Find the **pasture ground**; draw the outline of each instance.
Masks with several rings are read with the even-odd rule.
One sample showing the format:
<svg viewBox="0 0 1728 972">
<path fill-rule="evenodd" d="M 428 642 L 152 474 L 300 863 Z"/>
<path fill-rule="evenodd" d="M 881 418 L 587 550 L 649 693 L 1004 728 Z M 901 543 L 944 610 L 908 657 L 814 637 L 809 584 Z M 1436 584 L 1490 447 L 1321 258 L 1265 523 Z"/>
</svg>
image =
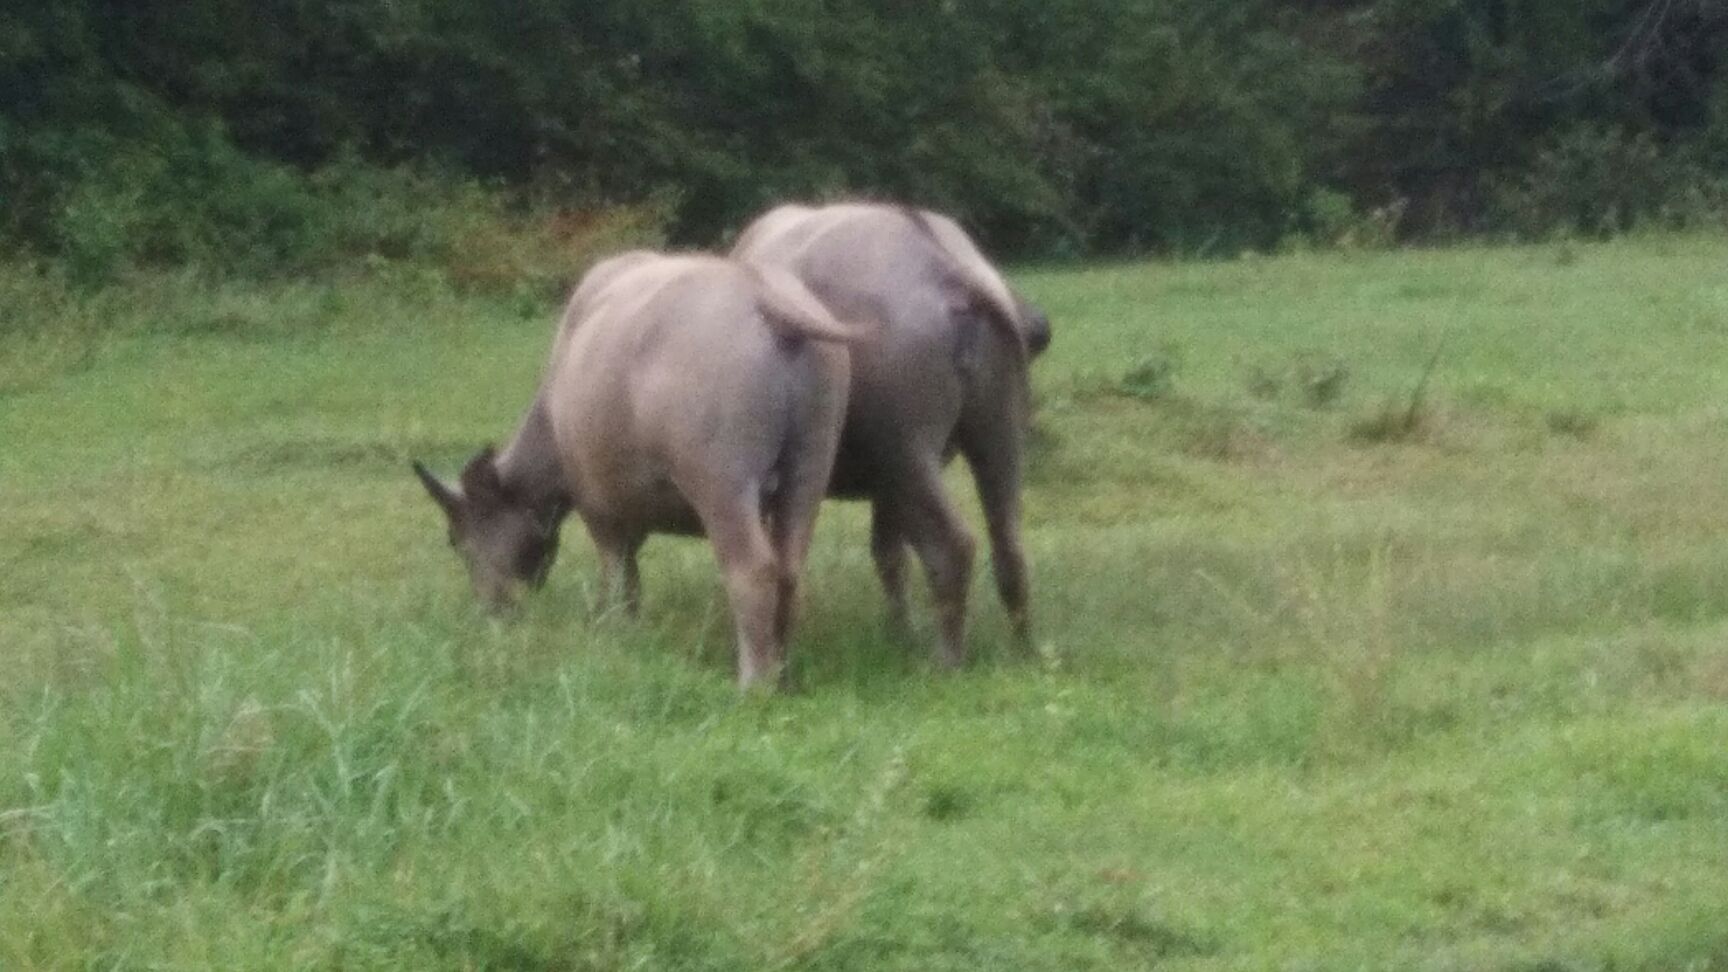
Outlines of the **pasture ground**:
<svg viewBox="0 0 1728 972">
<path fill-rule="evenodd" d="M 574 520 L 549 588 L 511 625 L 479 617 L 408 457 L 451 471 L 483 440 L 504 438 L 533 389 L 554 317 L 545 301 L 459 298 L 424 280 L 241 287 L 167 276 L 80 298 L 10 270 L 0 280 L 0 784 L 0 967 L 120 969 L 1490 969 L 1728 969 L 1728 240 L 1663 237 L 1608 244 L 1297 256 L 1213 264 L 1114 265 L 1015 274 L 1056 323 L 1054 350 L 1036 369 L 1040 407 L 1027 514 L 1041 652 L 1014 659 L 987 579 L 975 583 L 974 667 L 949 677 L 884 638 L 861 509 L 830 504 L 821 523 L 794 653 L 799 692 L 774 699 L 737 697 L 719 581 L 703 544 L 661 539 L 647 548 L 644 620 L 589 617 L 594 557 Z M 1443 342 L 1424 404 L 1405 422 L 1411 387 Z"/>
</svg>

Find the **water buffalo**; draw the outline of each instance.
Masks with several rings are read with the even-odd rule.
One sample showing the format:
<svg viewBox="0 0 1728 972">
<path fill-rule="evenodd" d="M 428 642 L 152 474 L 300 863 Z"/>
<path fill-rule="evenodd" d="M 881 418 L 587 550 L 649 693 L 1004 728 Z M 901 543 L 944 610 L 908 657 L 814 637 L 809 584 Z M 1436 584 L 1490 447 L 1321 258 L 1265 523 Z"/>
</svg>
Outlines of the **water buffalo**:
<svg viewBox="0 0 1728 972">
<path fill-rule="evenodd" d="M 791 270 L 842 319 L 873 322 L 880 327 L 876 340 L 851 350 L 852 384 L 830 495 L 872 500 L 872 552 L 888 601 L 890 626 L 903 635 L 907 628 L 903 549 L 910 543 L 926 568 L 940 621 L 939 662 L 953 667 L 963 662 L 966 601 L 976 543 L 941 484 L 941 471 L 957 450 L 967 458 L 986 514 L 997 587 L 1021 644 L 1029 642 L 1028 580 L 1019 527 L 1024 437 L 1030 410 L 1029 364 L 1050 342 L 1049 320 L 1015 294 L 955 221 L 936 213 L 889 205 L 851 203 L 821 207 L 781 206 L 756 219 L 740 236 L 731 255 L 754 265 Z"/>
<path fill-rule="evenodd" d="M 450 541 L 467 568 L 476 593 L 492 607 L 509 606 L 525 588 L 541 584 L 555 556 L 560 522 L 574 508 L 587 527 L 602 557 L 602 605 L 621 596 L 632 615 L 640 604 L 637 552 L 649 533 L 706 534 L 721 566 L 737 632 L 739 683 L 745 687 L 777 679 L 818 506 L 830 476 L 848 389 L 847 344 L 864 333 L 841 323 L 789 272 L 708 256 L 671 256 L 639 251 L 605 260 L 586 275 L 567 304 L 539 390 L 510 442 L 500 453 L 488 446 L 471 460 L 452 487 L 415 462 L 414 471 L 448 518 Z"/>
</svg>

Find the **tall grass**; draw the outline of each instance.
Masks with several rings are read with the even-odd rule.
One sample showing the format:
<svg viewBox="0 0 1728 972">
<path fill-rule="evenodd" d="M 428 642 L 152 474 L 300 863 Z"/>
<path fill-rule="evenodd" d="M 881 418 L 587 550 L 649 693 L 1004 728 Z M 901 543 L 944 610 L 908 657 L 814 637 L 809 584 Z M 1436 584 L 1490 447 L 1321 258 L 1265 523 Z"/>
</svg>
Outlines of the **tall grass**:
<svg viewBox="0 0 1728 972">
<path fill-rule="evenodd" d="M 511 427 L 543 363 L 554 301 L 385 274 L 333 283 L 239 283 L 158 275 L 87 293 L 14 269 L 0 276 L 13 321 L 0 343 L 0 829 L 0 968 L 1028 969 L 1145 968 L 1711 969 L 1728 967 L 1728 709 L 1727 460 L 1720 439 L 1728 312 L 1720 239 L 1660 237 L 1555 252 L 1542 248 L 1297 256 L 1238 264 L 1116 266 L 1017 275 L 1058 326 L 1052 353 L 1037 369 L 1039 407 L 1027 513 L 1039 655 L 1016 657 L 986 581 L 974 586 L 974 665 L 952 676 L 883 635 L 862 509 L 834 503 L 820 522 L 789 696 L 741 700 L 729 685 L 729 626 L 710 554 L 699 542 L 658 540 L 646 551 L 646 614 L 638 623 L 589 613 L 594 562 L 574 523 L 550 586 L 511 624 L 478 615 L 406 459 L 450 464 Z M 1370 442 L 1352 430 L 1410 387 L 1446 328 L 1453 334 L 1428 384 L 1425 434 Z M 1295 376 L 1310 361 L 1333 363 L 1350 377 L 1321 407 L 1305 392 L 1255 393 L 1252 371 Z M 1551 420 L 1569 412 L 1593 417 L 1582 436 Z"/>
</svg>

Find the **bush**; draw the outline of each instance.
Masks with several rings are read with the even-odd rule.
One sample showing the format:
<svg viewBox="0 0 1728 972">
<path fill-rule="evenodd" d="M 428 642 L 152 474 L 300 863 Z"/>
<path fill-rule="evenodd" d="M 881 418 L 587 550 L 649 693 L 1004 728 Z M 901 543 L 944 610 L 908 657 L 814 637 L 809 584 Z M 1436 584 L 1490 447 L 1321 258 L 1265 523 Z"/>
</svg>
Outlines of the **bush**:
<svg viewBox="0 0 1728 972">
<path fill-rule="evenodd" d="M 1461 230 L 1612 233 L 1651 221 L 1688 224 L 1720 215 L 1728 181 L 1728 16 L 1668 17 L 1638 71 L 1603 72 L 1647 21 L 1648 3 L 1513 4 L 1497 0 L 1333 0 L 1315 4 L 1200 0 L 1003 0 L 887 5 L 871 0 L 662 0 L 523 0 L 510 4 L 317 0 L 265 3 L 201 0 L 182 11 L 117 0 L 44 0 L 0 9 L 0 242 L 66 260 L 79 280 L 103 280 L 129 266 L 191 263 L 249 276 L 347 266 L 355 257 L 455 263 L 463 285 L 493 287 L 524 272 L 549 281 L 584 233 L 666 236 L 681 244 L 716 246 L 763 208 L 789 198 L 886 197 L 954 212 L 999 256 L 1149 252 L 1228 256 L 1285 245 L 1369 247 Z M 633 213 L 600 231 L 586 215 L 622 204 Z"/>
<path fill-rule="evenodd" d="M 594 211 L 560 206 L 553 200 L 426 169 L 374 167 L 348 155 L 309 173 L 242 154 L 215 126 L 172 128 L 148 143 L 118 144 L 67 185 L 45 216 L 41 254 L 63 262 L 74 282 L 91 286 L 137 268 L 194 266 L 222 274 L 264 278 L 311 274 L 370 272 L 402 263 L 428 267 L 459 288 L 504 292 L 524 287 L 546 294 L 567 288 L 590 262 L 614 249 L 662 243 L 670 206 L 666 201 Z"/>
<path fill-rule="evenodd" d="M 1684 228 L 1707 224 L 1722 225 L 1728 218 L 1728 175 L 1712 174 L 1686 146 L 1664 146 L 1647 132 L 1630 133 L 1617 127 L 1580 126 L 1558 136 L 1539 152 L 1527 171 L 1494 187 L 1495 220 L 1521 237 L 1539 239 L 1570 235 L 1605 237 L 1650 225 Z"/>
</svg>

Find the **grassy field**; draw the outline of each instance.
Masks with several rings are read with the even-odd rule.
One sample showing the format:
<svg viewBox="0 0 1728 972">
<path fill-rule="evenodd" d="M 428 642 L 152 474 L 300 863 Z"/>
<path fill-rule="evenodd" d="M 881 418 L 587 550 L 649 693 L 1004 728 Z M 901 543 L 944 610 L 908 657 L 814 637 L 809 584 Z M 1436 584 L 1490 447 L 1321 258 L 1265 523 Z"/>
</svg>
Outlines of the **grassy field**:
<svg viewBox="0 0 1728 972">
<path fill-rule="evenodd" d="M 261 288 L 162 278 L 79 298 L 10 272 L 0 282 L 0 906 L 0 969 L 1139 969 L 1728 970 L 1728 240 L 1662 237 L 1622 243 L 1113 266 L 1014 275 L 1056 322 L 1053 352 L 1042 361 L 1028 522 L 1041 657 L 1014 659 L 988 582 L 975 584 L 974 666 L 950 677 L 883 637 L 862 509 L 830 504 L 821 522 L 795 654 L 796 694 L 741 700 L 732 687 L 725 603 L 705 545 L 661 538 L 647 548 L 643 620 L 589 616 L 595 559 L 574 520 L 549 588 L 511 625 L 480 617 L 407 458 L 449 470 L 484 440 L 504 438 L 531 393 L 552 326 L 549 305 L 455 297 L 422 280 Z M 1438 347 L 1438 366 L 1413 415 L 1410 393 Z"/>
</svg>

